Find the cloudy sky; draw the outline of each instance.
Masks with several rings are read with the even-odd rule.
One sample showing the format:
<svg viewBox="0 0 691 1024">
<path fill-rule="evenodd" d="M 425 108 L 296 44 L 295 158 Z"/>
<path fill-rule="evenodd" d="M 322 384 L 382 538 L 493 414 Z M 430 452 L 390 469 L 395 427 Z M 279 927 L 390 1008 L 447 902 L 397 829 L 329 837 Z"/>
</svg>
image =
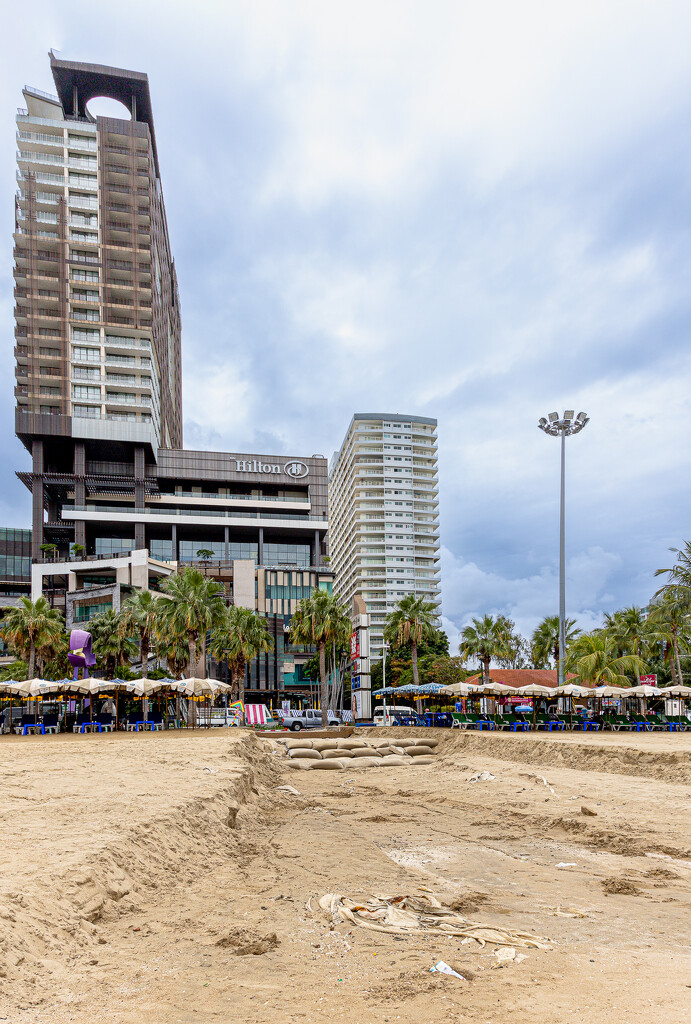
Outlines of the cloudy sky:
<svg viewBox="0 0 691 1024">
<path fill-rule="evenodd" d="M 52 92 L 47 50 L 53 46 L 64 58 L 116 65 L 149 73 L 165 197 L 183 309 L 185 446 L 327 456 L 338 447 L 354 410 L 411 412 L 439 418 L 444 616 L 452 637 L 475 614 L 503 611 L 527 631 L 557 607 L 558 443 L 537 431 L 537 417 L 563 407 L 587 410 L 592 422 L 568 444 L 568 612 L 587 628 L 616 606 L 645 601 L 654 586 L 652 571 L 670 561 L 669 547 L 690 536 L 689 146 L 691 7 L 686 0 L 582 0 L 577 4 L 505 0 L 348 0 L 204 0 L 105 4 L 32 0 L 30 17 L 15 5 L 0 70 L 0 194 L 0 315 L 3 326 L 0 474 L 0 522 L 28 526 L 30 498 L 13 476 L 29 459 L 13 436 L 12 199 L 14 188 L 14 116 L 24 82 Z"/>
</svg>

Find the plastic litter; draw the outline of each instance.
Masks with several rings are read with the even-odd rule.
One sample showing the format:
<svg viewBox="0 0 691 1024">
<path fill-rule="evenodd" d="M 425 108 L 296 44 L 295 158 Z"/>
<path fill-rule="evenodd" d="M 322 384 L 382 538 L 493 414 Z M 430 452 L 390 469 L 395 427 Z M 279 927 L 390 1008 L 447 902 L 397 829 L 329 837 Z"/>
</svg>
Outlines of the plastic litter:
<svg viewBox="0 0 691 1024">
<path fill-rule="evenodd" d="M 556 864 L 557 869 L 558 868 L 575 867 L 578 865 L 574 862 L 560 862 Z"/>
<path fill-rule="evenodd" d="M 475 783 L 479 781 L 493 781 L 496 777 L 490 772 L 485 770 L 484 772 L 478 773 L 467 780 L 468 783 Z"/>
<path fill-rule="evenodd" d="M 432 973 L 436 972 L 441 973 L 455 977 L 465 981 L 466 979 L 460 974 L 453 969 L 446 963 L 440 960 L 435 965 L 430 968 L 430 972 Z"/>
<path fill-rule="evenodd" d="M 286 792 L 292 795 L 298 796 L 302 794 L 294 787 L 289 785 L 283 785 L 275 788 L 279 791 Z"/>
</svg>

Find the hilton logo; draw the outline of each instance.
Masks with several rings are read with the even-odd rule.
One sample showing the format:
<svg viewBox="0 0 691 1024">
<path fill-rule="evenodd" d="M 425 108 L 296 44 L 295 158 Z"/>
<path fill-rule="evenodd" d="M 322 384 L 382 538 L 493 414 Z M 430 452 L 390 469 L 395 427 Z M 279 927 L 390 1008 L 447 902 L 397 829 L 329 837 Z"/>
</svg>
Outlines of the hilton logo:
<svg viewBox="0 0 691 1024">
<path fill-rule="evenodd" d="M 235 459 L 237 472 L 260 474 L 266 474 L 281 475 L 281 465 L 265 463 L 259 460 L 245 460 Z M 303 463 L 299 461 L 292 461 L 285 464 L 283 468 L 283 472 L 290 477 L 296 479 L 305 478 L 308 474 L 308 467 Z"/>
</svg>

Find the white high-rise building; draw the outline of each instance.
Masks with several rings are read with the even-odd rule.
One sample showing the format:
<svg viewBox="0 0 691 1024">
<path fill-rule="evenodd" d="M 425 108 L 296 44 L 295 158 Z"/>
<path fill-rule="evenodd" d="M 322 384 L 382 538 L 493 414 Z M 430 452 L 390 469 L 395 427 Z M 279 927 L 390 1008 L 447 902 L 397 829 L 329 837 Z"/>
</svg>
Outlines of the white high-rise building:
<svg viewBox="0 0 691 1024">
<path fill-rule="evenodd" d="M 331 566 L 335 572 L 335 590 L 349 608 L 356 593 L 364 599 L 370 617 L 370 649 L 373 662 L 382 656 L 384 620 L 401 598 L 410 593 L 423 597 L 440 608 L 437 446 L 436 419 L 383 413 L 360 413 L 354 415 L 340 450 L 331 459 L 329 478 L 329 545 Z"/>
</svg>

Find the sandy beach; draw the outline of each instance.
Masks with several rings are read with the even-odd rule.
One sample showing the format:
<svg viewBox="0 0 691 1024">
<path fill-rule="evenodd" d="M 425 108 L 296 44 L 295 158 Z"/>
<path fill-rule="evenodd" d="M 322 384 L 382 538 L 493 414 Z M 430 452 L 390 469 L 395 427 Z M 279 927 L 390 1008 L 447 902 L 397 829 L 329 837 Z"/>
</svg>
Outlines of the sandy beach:
<svg viewBox="0 0 691 1024">
<path fill-rule="evenodd" d="M 1 738 L 0 748 L 0 1020 L 52 1024 L 221 1021 L 282 1022 L 565 1022 L 667 1024 L 691 1019 L 691 734 L 484 735 L 421 730 L 440 740 L 435 763 L 427 767 L 357 768 L 331 772 L 292 771 L 276 745 L 243 732 L 219 730 L 212 732 Z M 520 949 L 525 958 L 497 968 L 497 947 L 451 937 L 396 936 L 331 922 L 316 902 L 327 891 L 363 899 L 372 894 L 415 894 L 427 889 L 473 922 L 546 937 L 549 949 Z M 438 959 L 449 963 L 465 980 L 429 972 Z M 469 783 L 482 770 L 496 778 Z M 288 783 L 299 795 L 276 789 Z"/>
</svg>

